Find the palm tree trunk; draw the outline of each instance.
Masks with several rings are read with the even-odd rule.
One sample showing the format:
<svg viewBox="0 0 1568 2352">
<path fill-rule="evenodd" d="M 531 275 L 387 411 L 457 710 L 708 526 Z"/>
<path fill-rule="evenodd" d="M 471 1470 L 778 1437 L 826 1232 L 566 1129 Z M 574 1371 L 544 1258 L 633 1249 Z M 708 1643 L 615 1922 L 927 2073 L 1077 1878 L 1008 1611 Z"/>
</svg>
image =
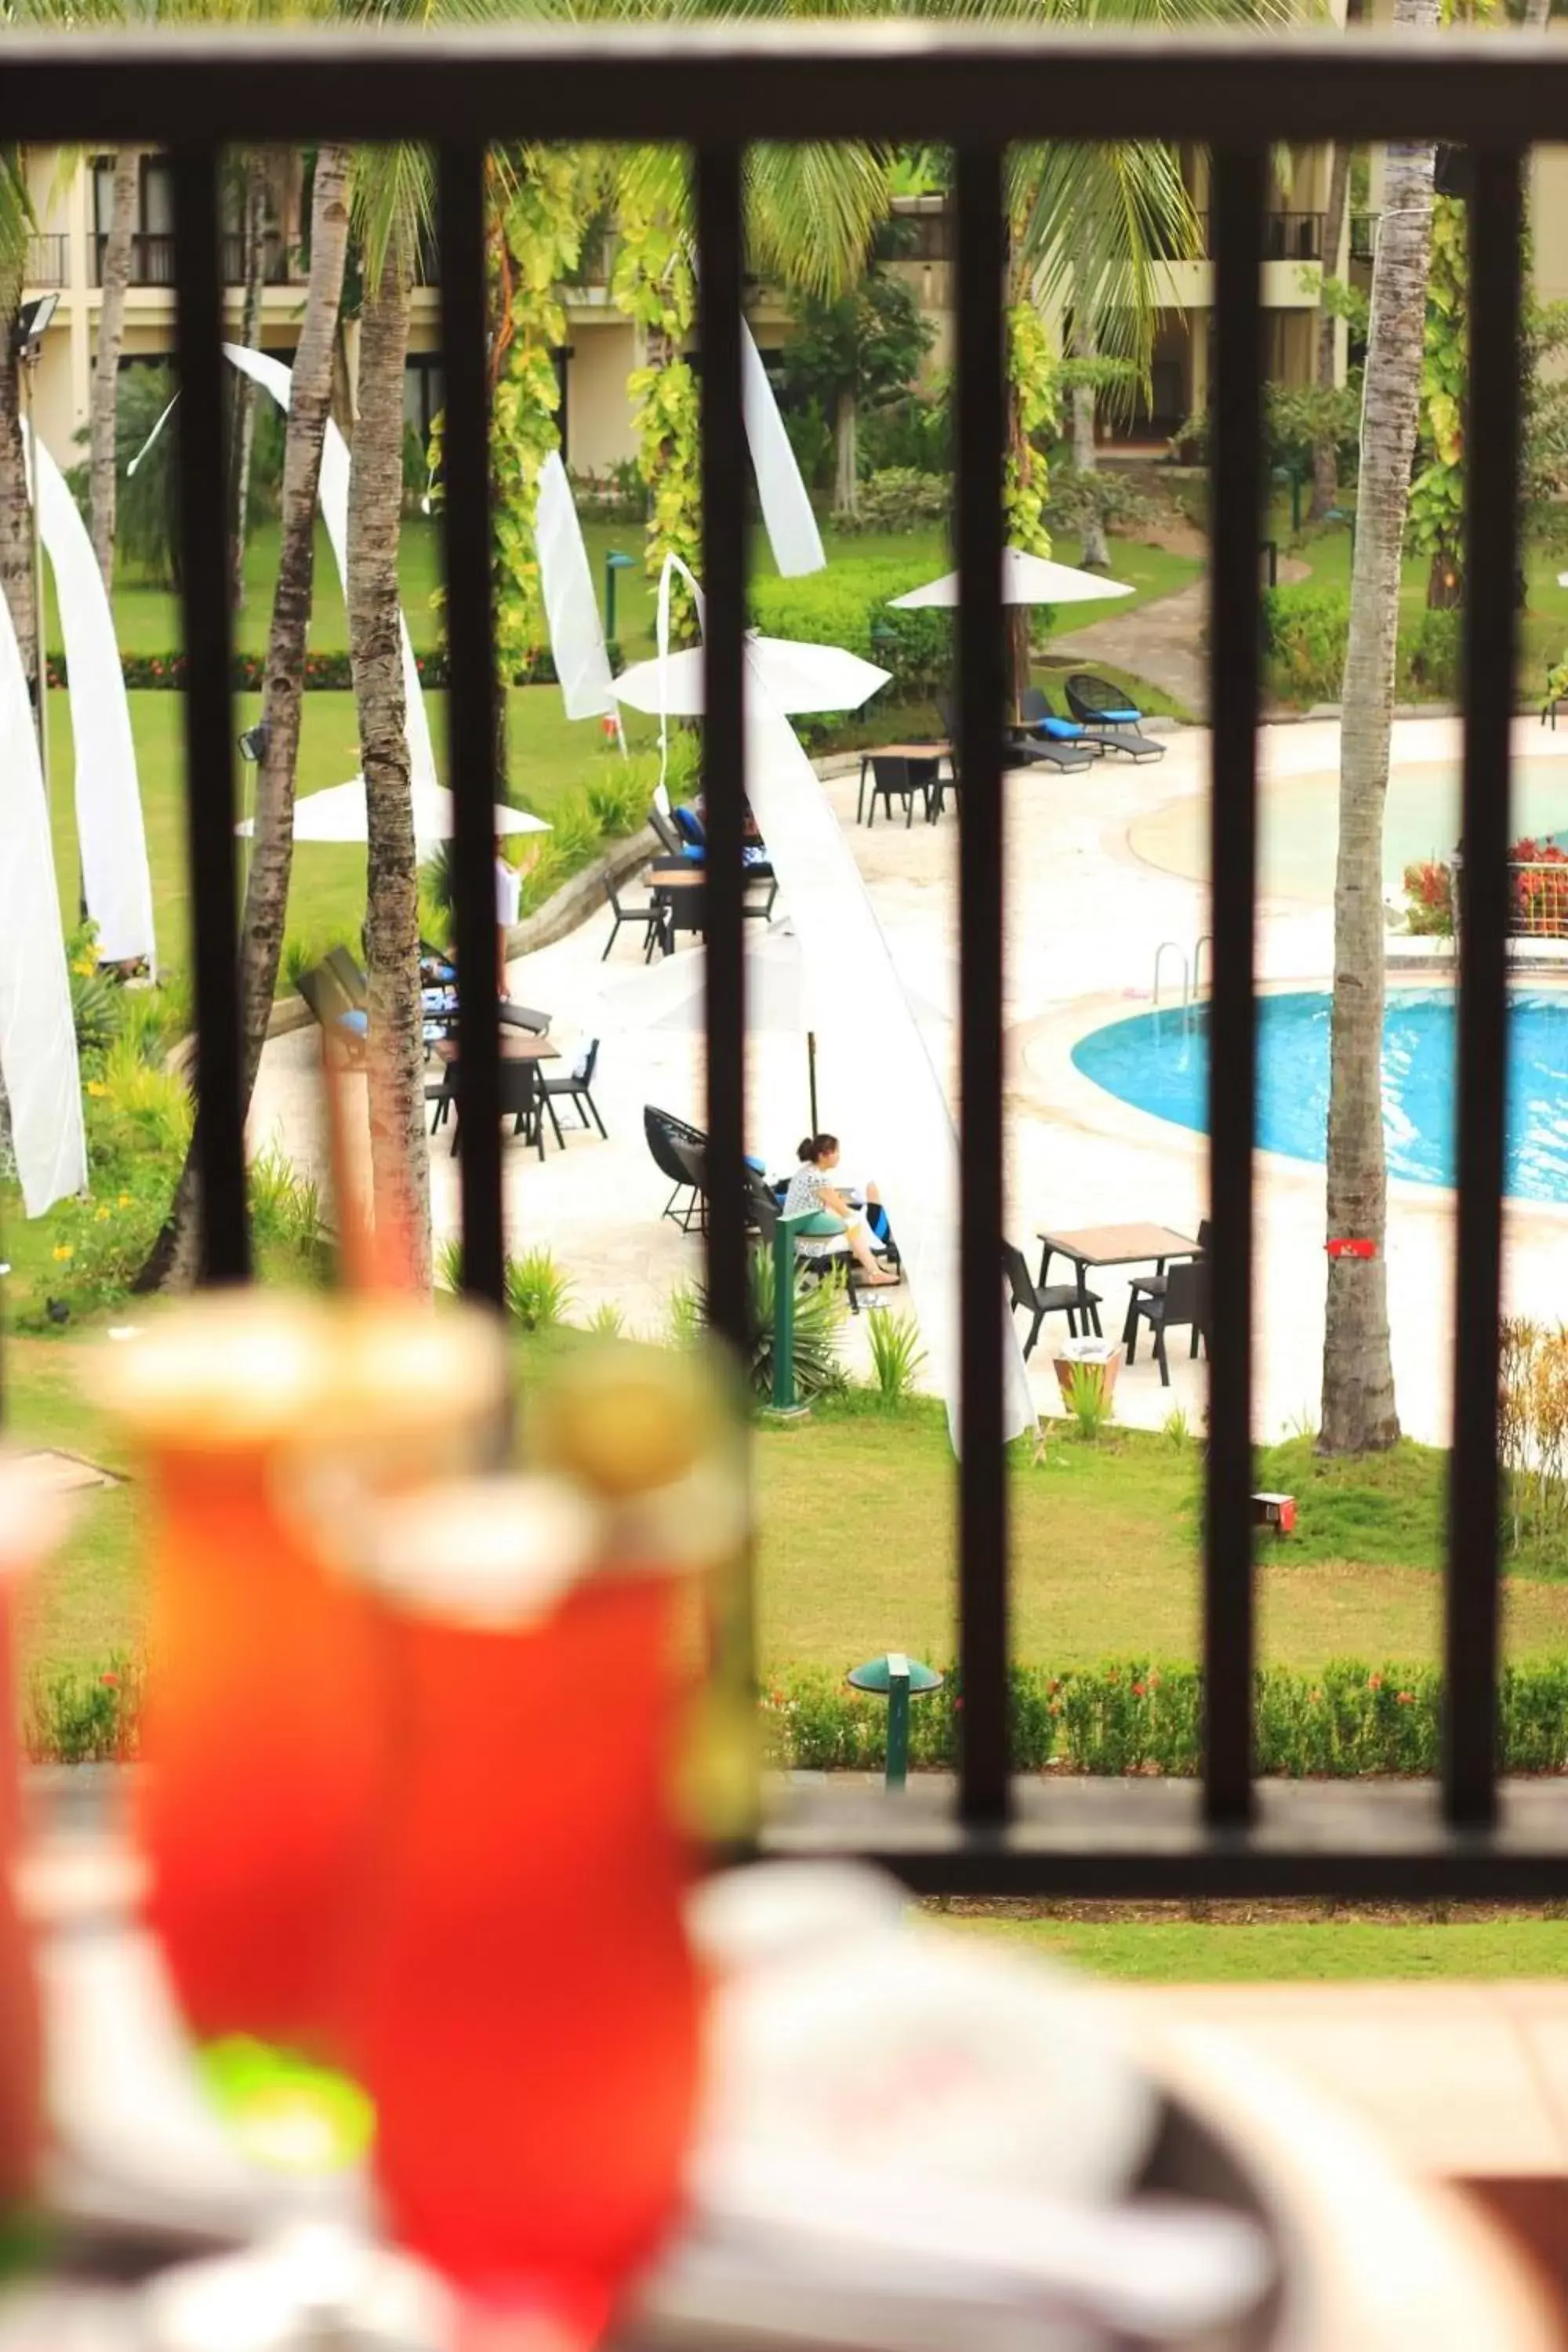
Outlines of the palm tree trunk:
<svg viewBox="0 0 1568 2352">
<path fill-rule="evenodd" d="M 1337 271 L 1348 194 L 1351 152 L 1348 143 L 1340 141 L 1334 147 L 1324 228 L 1322 268 L 1325 278 Z M 1313 454 L 1313 486 L 1309 520 L 1321 520 L 1336 502 L 1338 494 L 1337 455 L 1333 440 L 1326 438 L 1316 445 Z M 1316 377 L 1321 389 L 1331 392 L 1335 384 L 1338 320 L 1327 306 L 1320 304 Z"/>
<path fill-rule="evenodd" d="M 140 192 L 141 149 L 128 145 L 115 153 L 110 226 L 103 245 L 100 275 L 101 296 L 90 404 L 90 499 L 92 543 L 106 590 L 113 593 L 116 530 L 116 438 L 119 367 L 124 335 L 125 298 L 131 272 Z"/>
<path fill-rule="evenodd" d="M 266 747 L 257 772 L 254 840 L 241 936 L 242 1103 L 248 1110 L 271 1010 L 281 951 L 292 861 L 294 798 L 304 662 L 312 596 L 318 485 L 332 385 L 332 360 L 348 236 L 348 150 L 325 144 L 319 151 L 313 184 L 310 262 L 302 327 L 292 371 L 281 499 L 280 546 L 263 693 Z M 199 1208 L 195 1146 L 178 1184 L 171 1219 L 141 1276 L 137 1287 L 185 1286 L 195 1278 Z"/>
<path fill-rule="evenodd" d="M 356 429 L 350 487 L 347 597 L 353 675 L 367 805 L 367 952 L 369 984 L 369 1087 L 372 1181 L 377 1213 L 406 1246 L 410 1276 L 423 1289 L 430 1284 L 430 1231 L 418 945 L 417 870 L 401 652 L 398 553 L 403 481 L 404 383 L 409 319 L 409 274 L 396 236 L 392 237 L 377 285 L 367 288 L 361 316 Z"/>
<path fill-rule="evenodd" d="M 21 423 L 21 363 L 16 355 L 14 336 L 22 293 L 23 256 L 19 247 L 12 262 L 0 257 L 0 587 L 8 606 L 30 692 L 36 694 L 38 666 L 33 531 Z"/>
<path fill-rule="evenodd" d="M 1080 475 L 1098 472 L 1096 429 L 1096 391 L 1092 383 L 1075 383 L 1071 393 L 1072 464 Z M 1079 563 L 1086 567 L 1110 568 L 1110 553 L 1103 521 L 1098 513 L 1085 512 Z M 1071 341 L 1072 356 L 1089 362 L 1098 357 L 1098 342 L 1093 320 L 1088 313 L 1075 314 Z"/>
<path fill-rule="evenodd" d="M 259 349 L 266 260 L 266 208 L 268 162 L 264 151 L 253 150 L 247 156 L 243 221 L 245 289 L 240 341 L 247 350 Z M 230 499 L 231 530 L 231 602 L 236 613 L 243 609 L 245 599 L 245 563 L 257 388 L 249 377 L 240 373 L 236 379 Z"/>
<path fill-rule="evenodd" d="M 1384 219 L 1373 272 L 1348 651 L 1343 688 L 1327 1167 L 1327 1236 L 1370 1243 L 1372 1255 L 1329 1256 L 1320 1446 L 1328 1454 L 1352 1454 L 1389 1447 L 1399 1438 L 1390 1348 L 1385 1258 L 1386 1174 L 1381 1077 L 1384 998 L 1384 827 L 1394 697 L 1401 563 L 1417 418 L 1431 226 L 1434 151 L 1427 146 L 1389 149 Z M 1395 0 L 1394 24 L 1425 27 L 1436 24 L 1438 0 Z"/>
<path fill-rule="evenodd" d="M 837 396 L 834 425 L 836 464 L 835 473 L 834 512 L 837 516 L 853 517 L 858 510 L 858 391 L 851 383 L 841 388 Z"/>
</svg>

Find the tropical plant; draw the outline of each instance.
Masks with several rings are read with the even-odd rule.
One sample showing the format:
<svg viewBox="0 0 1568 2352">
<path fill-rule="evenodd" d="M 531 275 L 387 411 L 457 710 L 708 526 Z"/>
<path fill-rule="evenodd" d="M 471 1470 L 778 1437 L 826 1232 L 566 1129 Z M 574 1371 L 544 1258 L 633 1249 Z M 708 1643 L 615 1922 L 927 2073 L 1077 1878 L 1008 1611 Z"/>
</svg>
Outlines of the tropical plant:
<svg viewBox="0 0 1568 2352">
<path fill-rule="evenodd" d="M 880 1404 L 890 1411 L 905 1402 L 914 1392 L 917 1381 L 928 1357 L 920 1341 L 918 1322 L 910 1312 L 894 1314 L 881 1308 L 868 1315 L 867 1328 L 872 1361 L 873 1381 Z"/>
<path fill-rule="evenodd" d="M 573 1284 L 548 1247 L 541 1245 L 518 1257 L 508 1256 L 505 1266 L 505 1297 L 508 1310 L 524 1331 L 531 1332 L 553 1328 L 565 1321 L 574 1294 Z"/>
<path fill-rule="evenodd" d="M 835 516 L 854 518 L 859 503 L 859 424 L 863 410 L 885 405 L 909 392 L 934 340 L 934 329 L 922 316 L 910 286 L 874 261 L 858 286 L 832 301 L 809 292 L 798 294 L 792 304 L 796 331 L 784 350 L 781 362 L 782 391 L 788 401 L 816 399 L 832 417 L 835 462 L 833 505 Z"/>
<path fill-rule="evenodd" d="M 35 605 L 34 548 L 21 424 L 21 366 L 15 332 L 22 296 L 27 238 L 34 218 L 20 148 L 0 143 L 0 592 L 7 604 L 28 688 L 36 687 L 39 667 L 39 634 Z"/>
<path fill-rule="evenodd" d="M 1320 1446 L 1331 1454 L 1385 1449 L 1399 1437 L 1390 1343 L 1385 1257 L 1386 1173 L 1381 1068 L 1384 990 L 1383 843 L 1397 649 L 1401 570 L 1420 391 L 1434 173 L 1434 147 L 1406 144 L 1388 151 L 1383 223 L 1373 266 L 1349 641 L 1343 681 L 1327 1155 L 1327 1234 L 1369 1242 L 1371 1252 L 1329 1255 Z M 1435 27 L 1439 0 L 1394 0 L 1395 26 Z"/>
<path fill-rule="evenodd" d="M 1068 1368 L 1064 1398 L 1080 1439 L 1091 1444 L 1098 1441 L 1111 1420 L 1111 1402 L 1103 1366 L 1095 1363 L 1074 1362 Z"/>
<path fill-rule="evenodd" d="M 433 1255 L 433 1276 L 435 1286 L 456 1295 L 461 1294 L 463 1279 L 463 1257 L 460 1238 L 449 1237 L 436 1245 Z"/>
<path fill-rule="evenodd" d="M 347 150 L 329 142 L 317 149 L 312 179 L 310 263 L 300 333 L 293 362 L 286 440 L 279 565 L 269 635 L 263 707 L 267 747 L 258 766 L 253 842 L 241 936 L 242 1057 L 240 1109 L 248 1109 L 275 993 L 292 866 L 294 798 L 303 675 L 313 586 L 317 491 L 332 388 L 332 366 L 349 228 Z M 171 1216 L 142 1276 L 142 1286 L 189 1284 L 195 1272 L 199 1213 L 196 1157 L 193 1152 L 182 1172 Z"/>
<path fill-rule="evenodd" d="M 615 1301 L 607 1299 L 601 1301 L 589 1316 L 584 1328 L 596 1338 L 605 1339 L 617 1339 L 625 1336 L 626 1326 L 624 1312 Z"/>
</svg>

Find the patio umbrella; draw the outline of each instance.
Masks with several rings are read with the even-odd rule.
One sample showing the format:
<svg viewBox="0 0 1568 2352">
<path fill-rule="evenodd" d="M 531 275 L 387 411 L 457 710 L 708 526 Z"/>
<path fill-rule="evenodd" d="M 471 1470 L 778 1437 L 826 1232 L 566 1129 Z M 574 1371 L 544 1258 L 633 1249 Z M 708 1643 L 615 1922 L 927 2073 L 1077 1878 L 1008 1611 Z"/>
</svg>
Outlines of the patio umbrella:
<svg viewBox="0 0 1568 2352">
<path fill-rule="evenodd" d="M 699 946 L 603 983 L 586 1003 L 573 1008 L 573 1017 L 583 1034 L 683 1032 L 696 1036 L 705 1028 L 706 951 Z M 817 1132 L 816 1044 L 820 995 L 807 973 L 800 943 L 784 920 L 754 935 L 748 926 L 745 978 L 748 1035 L 797 1035 L 805 1038 L 811 1129 Z M 905 990 L 911 1006 L 924 1021 L 948 1018 L 933 1003 Z"/>
<path fill-rule="evenodd" d="M 363 776 L 296 800 L 292 830 L 296 841 L 321 843 L 363 842 L 368 836 L 366 790 Z M 421 845 L 452 837 L 455 827 L 453 797 L 447 787 L 414 781 L 412 793 L 416 839 Z M 540 832 L 552 829 L 546 822 L 519 808 L 493 803 L 493 829 L 497 835 Z M 248 817 L 236 826 L 237 833 L 247 837 L 254 833 L 254 820 Z"/>
<path fill-rule="evenodd" d="M 1002 603 L 1011 605 L 1085 602 L 1135 594 L 1133 586 L 1110 581 L 1099 574 L 1052 562 L 1009 545 L 1003 551 Z M 959 574 L 955 570 L 889 601 L 895 608 L 955 607 L 959 602 Z"/>
<path fill-rule="evenodd" d="M 777 709 L 788 714 L 858 709 L 889 678 L 890 673 L 839 647 L 762 636 L 748 631 L 745 640 L 747 667 Z M 700 716 L 704 709 L 704 655 L 701 648 L 689 648 L 637 665 L 616 677 L 613 690 L 622 704 L 653 715 Z"/>
</svg>

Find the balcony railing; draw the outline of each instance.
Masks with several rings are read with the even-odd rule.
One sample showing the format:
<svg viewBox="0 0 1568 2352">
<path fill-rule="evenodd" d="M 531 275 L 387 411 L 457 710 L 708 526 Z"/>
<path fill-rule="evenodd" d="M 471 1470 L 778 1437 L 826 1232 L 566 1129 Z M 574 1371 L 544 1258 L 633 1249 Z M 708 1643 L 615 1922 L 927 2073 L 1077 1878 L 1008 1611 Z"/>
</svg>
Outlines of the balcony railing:
<svg viewBox="0 0 1568 2352">
<path fill-rule="evenodd" d="M 205 1278 L 242 1280 L 250 1269 L 237 1041 L 231 624 L 222 500 L 226 365 L 218 226 L 222 152 L 236 143 L 419 139 L 433 148 L 438 178 L 459 1050 L 465 1076 L 463 1276 L 474 1294 L 500 1298 L 504 1264 L 497 1005 L 477 977 L 493 969 L 492 804 L 498 793 L 487 455 L 485 152 L 487 141 L 672 142 L 690 150 L 702 370 L 710 1318 L 738 1341 L 746 1321 L 743 661 L 747 446 L 742 420 L 742 142 L 805 138 L 952 143 L 957 498 L 956 698 L 964 793 L 958 856 L 963 1433 L 957 1488 L 963 1706 L 957 1784 L 888 1800 L 825 1786 L 764 1840 L 881 1855 L 926 1889 L 1138 1895 L 1325 1894 L 1557 1899 L 1568 1893 L 1568 1790 L 1499 1784 L 1498 1357 L 1525 150 L 1568 121 L 1568 49 L 1521 34 L 1110 37 L 795 20 L 618 29 L 110 38 L 11 36 L 0 78 L 0 138 L 164 142 L 173 150 L 188 806 Z M 1018 1785 L 1010 1768 L 1008 1491 L 1003 1451 L 1004 153 L 1008 142 L 1170 138 L 1212 153 L 1214 373 L 1210 1031 L 1211 1369 L 1204 1502 L 1202 1781 Z M 1440 1781 L 1258 1787 L 1254 1778 L 1253 1136 L 1256 1052 L 1262 269 L 1274 234 L 1268 153 L 1282 144 L 1460 140 L 1473 151 L 1454 1409 L 1443 1608 L 1447 1723 Z"/>
<path fill-rule="evenodd" d="M 290 276 L 290 256 L 288 242 L 279 232 L 268 231 L 263 240 L 262 283 L 274 285 L 289 283 Z M 247 240 L 242 233 L 228 232 L 222 238 L 222 265 L 224 282 L 229 286 L 243 286 L 247 280 L 249 258 Z"/>
<path fill-rule="evenodd" d="M 42 289 L 61 289 L 68 283 L 68 240 L 64 233 L 34 234 L 27 238 L 24 274 L 26 287 Z"/>
<path fill-rule="evenodd" d="M 132 235 L 129 284 L 137 287 L 170 287 L 175 283 L 175 239 L 172 234 L 138 232 Z M 105 233 L 99 232 L 89 242 L 89 283 L 94 287 L 101 287 L 104 257 L 109 239 Z"/>
</svg>

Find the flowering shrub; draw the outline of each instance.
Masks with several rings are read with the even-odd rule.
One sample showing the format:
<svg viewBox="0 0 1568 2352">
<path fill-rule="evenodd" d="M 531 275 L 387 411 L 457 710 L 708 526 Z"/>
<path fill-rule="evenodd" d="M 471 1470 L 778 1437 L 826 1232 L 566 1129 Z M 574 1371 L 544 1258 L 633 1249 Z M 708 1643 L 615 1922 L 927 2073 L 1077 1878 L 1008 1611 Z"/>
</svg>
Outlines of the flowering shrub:
<svg viewBox="0 0 1568 2352">
<path fill-rule="evenodd" d="M 1454 929 L 1452 866 L 1443 862 L 1424 861 L 1405 866 L 1402 884 L 1406 897 L 1409 929 L 1413 934 L 1451 937 Z"/>
<path fill-rule="evenodd" d="M 127 1761 L 135 1755 L 139 1742 L 143 1676 L 140 1666 L 113 1653 L 106 1668 L 96 1674 L 64 1673 L 34 1675 L 24 1711 L 23 1738 L 30 1761 L 66 1764 Z"/>
<path fill-rule="evenodd" d="M 1058 1768 L 1089 1776 L 1196 1775 L 1201 1758 L 1203 1678 L 1199 1668 L 1128 1661 L 1053 1674 L 1044 1668 L 1015 1666 L 1010 1682 L 1014 1763 L 1022 1772 Z M 1337 1661 L 1311 1673 L 1279 1667 L 1262 1668 L 1255 1677 L 1256 1768 L 1264 1776 L 1291 1778 L 1433 1774 L 1440 1755 L 1442 1682 L 1432 1667 Z M 851 1689 L 825 1667 L 785 1672 L 764 1691 L 760 1706 L 770 1759 L 783 1769 L 877 1770 L 885 1763 L 886 1704 Z M 1505 1770 L 1529 1773 L 1568 1772 L 1568 1659 L 1557 1664 L 1505 1669 L 1500 1685 L 1500 1763 Z M 955 1674 L 940 1689 L 912 1703 L 910 1762 L 915 1768 L 952 1769 L 957 1761 L 955 1722 L 963 1705 Z"/>
</svg>

